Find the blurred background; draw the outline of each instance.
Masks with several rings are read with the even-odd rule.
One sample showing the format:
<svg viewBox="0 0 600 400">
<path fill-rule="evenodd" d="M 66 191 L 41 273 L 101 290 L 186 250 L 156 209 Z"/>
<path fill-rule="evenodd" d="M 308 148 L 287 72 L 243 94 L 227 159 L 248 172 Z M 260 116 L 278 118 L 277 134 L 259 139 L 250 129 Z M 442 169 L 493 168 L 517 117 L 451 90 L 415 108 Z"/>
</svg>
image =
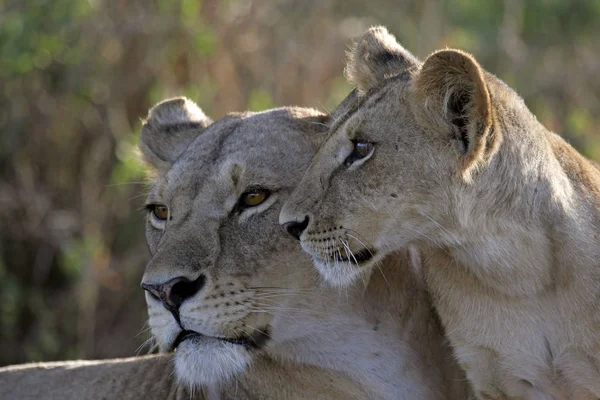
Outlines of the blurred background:
<svg viewBox="0 0 600 400">
<path fill-rule="evenodd" d="M 519 0 L 373 1 L 344 0 L 262 1 L 238 0 L 0 0 L 0 365 L 30 361 L 124 356 L 133 355 L 148 336 L 143 330 L 146 317 L 143 293 L 139 285 L 148 254 L 143 231 L 144 170 L 134 156 L 141 121 L 152 104 L 169 96 L 184 95 L 196 101 L 214 120 L 230 112 L 295 104 L 329 110 L 351 90 L 342 76 L 344 53 L 352 39 L 373 24 L 385 24 L 407 48 L 421 58 L 444 46 L 458 47 L 473 53 L 484 67 L 514 86 L 544 125 L 561 134 L 585 155 L 600 161 L 600 1 L 552 0 L 525 2 Z"/>
</svg>

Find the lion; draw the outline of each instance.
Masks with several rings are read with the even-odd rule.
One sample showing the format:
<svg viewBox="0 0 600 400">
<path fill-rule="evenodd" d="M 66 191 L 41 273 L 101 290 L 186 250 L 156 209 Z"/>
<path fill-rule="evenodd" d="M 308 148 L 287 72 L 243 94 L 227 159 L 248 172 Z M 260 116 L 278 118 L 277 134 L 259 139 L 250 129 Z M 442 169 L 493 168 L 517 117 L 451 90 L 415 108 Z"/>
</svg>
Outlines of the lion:
<svg viewBox="0 0 600 400">
<path fill-rule="evenodd" d="M 187 386 L 181 385 L 173 378 L 174 369 L 171 355 L 161 354 L 148 356 L 109 360 L 52 362 L 26 364 L 0 368 L 0 399 L 17 399 L 24 400 L 43 399 L 47 400 L 116 399 L 124 400 L 145 399 L 199 400 L 215 398 L 237 400 L 301 398 L 315 398 L 332 400 L 345 399 L 363 399 L 368 396 L 361 387 L 359 383 L 331 370 L 288 363 L 280 363 L 264 358 L 257 360 L 252 369 L 236 378 L 235 384 L 229 386 L 204 388 L 191 393 Z"/>
<path fill-rule="evenodd" d="M 357 86 L 359 94 L 353 105 L 332 122 L 330 136 L 318 151 L 307 172 L 282 209 L 279 222 L 299 240 L 324 279 L 342 286 L 370 272 L 380 261 L 393 252 L 413 246 L 420 250 L 426 282 L 455 354 L 480 399 L 599 399 L 600 387 L 600 171 L 557 135 L 545 129 L 513 90 L 478 64 L 474 57 L 460 50 L 445 49 L 432 54 L 423 63 L 402 47 L 384 27 L 370 27 L 350 54 L 346 70 L 350 82 Z"/>
<path fill-rule="evenodd" d="M 326 138 L 331 117 L 311 109 L 288 107 L 259 112 L 233 113 L 213 122 L 189 99 L 177 98 L 164 101 L 152 108 L 142 128 L 139 148 L 156 176 L 147 198 L 147 239 L 152 256 L 144 272 L 142 284 L 146 294 L 151 331 L 162 352 L 174 351 L 175 376 L 182 384 L 191 388 L 232 385 L 238 375 L 252 370 L 253 363 L 265 357 L 283 363 L 319 368 L 342 374 L 360 385 L 369 398 L 396 399 L 465 399 L 470 390 L 462 371 L 455 361 L 424 286 L 408 251 L 397 252 L 382 260 L 379 270 L 356 284 L 340 289 L 325 284 L 297 242 L 280 229 L 278 219 L 281 207 L 302 176 L 319 146 Z"/>
</svg>

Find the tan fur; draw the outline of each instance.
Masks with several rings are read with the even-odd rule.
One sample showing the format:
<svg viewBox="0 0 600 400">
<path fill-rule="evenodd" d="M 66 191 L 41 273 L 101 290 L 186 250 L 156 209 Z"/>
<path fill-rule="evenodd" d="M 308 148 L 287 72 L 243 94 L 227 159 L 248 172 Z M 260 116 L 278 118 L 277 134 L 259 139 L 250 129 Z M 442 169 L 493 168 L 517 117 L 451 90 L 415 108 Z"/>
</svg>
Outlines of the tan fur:
<svg viewBox="0 0 600 400">
<path fill-rule="evenodd" d="M 318 152 L 303 179 L 281 211 L 280 223 L 310 220 L 300 239 L 322 276 L 337 284 L 344 284 L 370 272 L 380 259 L 402 248 L 415 247 L 421 250 L 424 273 L 436 306 L 458 358 L 480 399 L 599 399 L 600 393 L 600 171 L 558 136 L 546 130 L 529 111 L 519 96 L 497 78 L 483 70 L 472 56 L 457 50 L 436 51 L 422 65 L 400 46 L 391 46 L 381 27 L 370 29 L 360 43 L 376 43 L 384 36 L 386 41 L 372 46 L 377 52 L 384 46 L 395 54 L 378 59 L 405 58 L 407 66 L 403 69 L 360 57 L 351 58 L 351 62 L 377 65 L 349 65 L 348 71 L 379 71 L 378 78 L 364 85 L 354 107 L 336 119 L 330 136 Z M 338 248 L 322 245 L 330 240 L 333 231 L 356 254 L 375 254 L 361 262 L 332 263 Z M 374 151 L 363 159 L 350 158 L 356 141 L 374 143 Z"/>
<path fill-rule="evenodd" d="M 36 363 L 0 368 L 0 399 L 39 400 L 96 400 L 117 399 L 122 400 L 145 399 L 177 400 L 226 399 L 244 400 L 257 399 L 301 399 L 314 398 L 335 400 L 340 399 L 364 399 L 367 395 L 358 384 L 339 374 L 332 371 L 294 364 L 282 364 L 266 359 L 259 359 L 251 370 L 239 376 L 233 384 L 223 388 L 207 388 L 190 393 L 186 387 L 177 383 L 174 377 L 171 355 L 150 356 L 109 360 Z"/>
<path fill-rule="evenodd" d="M 452 135 L 449 131 L 453 125 L 448 124 L 448 117 L 453 111 L 448 110 L 449 100 L 454 96 L 466 95 L 469 99 L 464 115 L 454 117 L 464 117 L 469 121 L 468 138 L 472 144 L 461 157 L 460 173 L 466 182 L 471 182 L 471 171 L 496 150 L 501 138 L 496 135 L 494 144 L 491 148 L 486 149 L 489 131 L 493 129 L 492 124 L 492 111 L 490 97 L 487 87 L 484 83 L 481 69 L 473 57 L 465 52 L 453 50 L 442 50 L 431 55 L 418 75 L 413 89 L 415 94 L 414 111 L 422 126 L 439 134 Z"/>
<path fill-rule="evenodd" d="M 344 289 L 331 288 L 323 283 L 296 241 L 284 233 L 278 223 L 280 209 L 307 167 L 318 146 L 325 139 L 330 118 L 313 110 L 291 107 L 256 113 L 232 114 L 196 132 L 197 137 L 178 155 L 178 146 L 146 146 L 143 142 L 140 147 L 148 160 L 175 160 L 167 171 L 158 174 L 148 197 L 148 204 L 166 204 L 170 210 L 170 218 L 165 224 L 148 215 L 147 239 L 153 256 L 146 269 L 143 280 L 144 284 L 158 284 L 180 276 L 193 280 L 202 275 L 207 279 L 204 287 L 180 306 L 180 325 L 157 299 L 147 295 L 151 331 L 162 351 L 169 351 L 182 328 L 201 333 L 203 337 L 184 341 L 178 346 L 174 359 L 176 376 L 183 385 L 193 387 L 230 385 L 264 356 L 286 363 L 317 367 L 342 374 L 359 383 L 369 398 L 396 399 L 465 399 L 469 389 L 460 369 L 453 360 L 440 326 L 419 276 L 415 274 L 406 250 L 390 255 L 372 275 Z M 161 135 L 185 131 L 189 125 L 177 118 L 163 120 L 162 126 L 151 118 L 164 106 L 172 110 L 171 102 L 163 102 L 154 108 L 145 124 L 153 125 L 152 136 L 142 136 L 142 141 L 161 142 Z M 264 203 L 253 208 L 239 209 L 239 197 L 256 186 L 272 191 Z M 217 338 L 234 338 L 266 331 L 269 337 L 258 349 L 225 342 Z M 337 115 L 353 105 L 353 95 L 333 115 Z M 172 100 L 182 107 L 190 107 L 190 101 Z M 175 116 L 187 114 L 179 110 Z"/>
</svg>

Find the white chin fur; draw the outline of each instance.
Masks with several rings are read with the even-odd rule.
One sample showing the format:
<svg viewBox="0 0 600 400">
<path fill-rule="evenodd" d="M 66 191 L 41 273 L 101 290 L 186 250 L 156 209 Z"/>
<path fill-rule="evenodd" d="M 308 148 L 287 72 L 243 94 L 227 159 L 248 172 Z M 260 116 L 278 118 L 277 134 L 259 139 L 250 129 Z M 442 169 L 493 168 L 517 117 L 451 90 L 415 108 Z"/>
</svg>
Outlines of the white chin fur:
<svg viewBox="0 0 600 400">
<path fill-rule="evenodd" d="M 178 381 L 186 385 L 190 388 L 198 388 L 204 386 L 221 385 L 231 378 L 243 372 L 250 365 L 251 357 L 248 351 L 241 346 L 206 337 L 195 337 L 184 341 L 178 347 L 175 354 L 175 371 Z"/>
<path fill-rule="evenodd" d="M 364 267 L 358 267 L 353 264 L 345 262 L 325 263 L 317 259 L 313 259 L 315 266 L 325 281 L 334 286 L 339 287 L 345 287 L 350 285 L 358 279 L 363 274 L 367 272 L 370 268 L 366 266 Z"/>
</svg>

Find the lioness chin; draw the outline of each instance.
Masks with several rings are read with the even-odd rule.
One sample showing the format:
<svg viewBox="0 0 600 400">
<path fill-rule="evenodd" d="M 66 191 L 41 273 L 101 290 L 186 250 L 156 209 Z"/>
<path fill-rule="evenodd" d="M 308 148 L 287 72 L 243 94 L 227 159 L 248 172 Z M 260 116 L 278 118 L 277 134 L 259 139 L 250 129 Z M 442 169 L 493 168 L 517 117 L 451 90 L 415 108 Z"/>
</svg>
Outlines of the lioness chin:
<svg viewBox="0 0 600 400">
<path fill-rule="evenodd" d="M 457 49 L 434 52 L 423 64 L 400 45 L 383 27 L 368 29 L 351 54 L 346 73 L 360 94 L 353 107 L 333 121 L 330 135 L 315 157 L 303 179 L 281 211 L 280 223 L 297 237 L 323 276 L 336 284 L 361 277 L 392 252 L 414 245 L 422 250 L 426 280 L 454 351 L 480 399 L 598 399 L 600 395 L 600 171 L 558 136 L 546 130 L 529 111 L 520 97 L 499 79 L 483 70 L 473 57 Z M 339 252 L 349 252 L 349 257 L 339 257 Z"/>
<path fill-rule="evenodd" d="M 380 263 L 381 270 L 342 290 L 325 286 L 297 242 L 282 231 L 278 223 L 280 208 L 301 178 L 316 150 L 325 138 L 330 117 L 309 109 L 284 108 L 258 113 L 232 114 L 212 123 L 192 101 L 180 98 L 159 103 L 151 111 L 142 128 L 140 149 L 155 173 L 154 185 L 148 196 L 147 239 L 152 255 L 143 277 L 151 330 L 162 351 L 174 351 L 176 378 L 186 386 L 194 387 L 235 385 L 235 379 L 265 355 L 279 362 L 313 366 L 343 374 L 359 384 L 370 398 L 407 399 L 463 399 L 467 397 L 468 386 L 453 359 L 426 293 L 412 269 L 407 251 L 392 254 Z"/>
</svg>

